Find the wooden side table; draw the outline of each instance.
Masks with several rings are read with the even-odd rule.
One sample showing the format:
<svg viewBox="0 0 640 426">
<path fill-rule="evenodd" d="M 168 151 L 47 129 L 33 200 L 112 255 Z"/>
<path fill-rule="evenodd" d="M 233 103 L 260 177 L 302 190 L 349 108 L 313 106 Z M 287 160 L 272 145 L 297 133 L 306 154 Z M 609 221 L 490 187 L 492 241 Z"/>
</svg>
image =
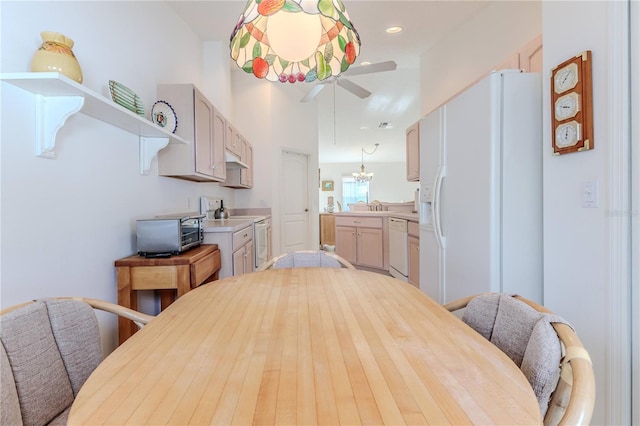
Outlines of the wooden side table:
<svg viewBox="0 0 640 426">
<path fill-rule="evenodd" d="M 181 254 L 167 258 L 146 258 L 137 254 L 115 261 L 115 265 L 117 273 L 118 297 L 118 304 L 133 309 L 138 309 L 136 291 L 141 290 L 154 290 L 159 291 L 162 311 L 177 298 L 204 283 L 218 279 L 218 272 L 221 267 L 221 260 L 220 251 L 217 244 L 205 244 Z M 119 318 L 119 345 L 127 340 L 137 329 L 134 323 L 124 318 Z"/>
</svg>

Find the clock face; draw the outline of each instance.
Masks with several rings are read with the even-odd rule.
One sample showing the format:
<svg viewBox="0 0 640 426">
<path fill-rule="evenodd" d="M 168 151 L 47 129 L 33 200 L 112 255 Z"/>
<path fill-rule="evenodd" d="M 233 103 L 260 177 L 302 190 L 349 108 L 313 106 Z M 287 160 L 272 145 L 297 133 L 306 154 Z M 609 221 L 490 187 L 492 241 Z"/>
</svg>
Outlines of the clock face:
<svg viewBox="0 0 640 426">
<path fill-rule="evenodd" d="M 572 63 L 557 71 L 554 78 L 554 88 L 555 92 L 559 94 L 564 92 L 575 87 L 578 81 L 578 71 L 577 64 Z"/>
<path fill-rule="evenodd" d="M 575 121 L 573 121 L 557 126 L 555 132 L 556 146 L 559 148 L 563 148 L 572 146 L 576 145 L 581 138 L 580 131 L 580 124 Z"/>
<path fill-rule="evenodd" d="M 555 117 L 557 121 L 562 121 L 575 116 L 579 110 L 580 101 L 578 93 L 572 92 L 559 98 L 558 98 L 555 104 Z"/>
</svg>

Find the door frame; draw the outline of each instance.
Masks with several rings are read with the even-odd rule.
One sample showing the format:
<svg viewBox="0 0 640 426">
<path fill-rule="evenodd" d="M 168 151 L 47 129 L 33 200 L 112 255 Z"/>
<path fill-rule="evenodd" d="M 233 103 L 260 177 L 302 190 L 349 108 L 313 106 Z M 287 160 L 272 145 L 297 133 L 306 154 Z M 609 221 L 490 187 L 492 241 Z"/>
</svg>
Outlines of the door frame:
<svg viewBox="0 0 640 426">
<path fill-rule="evenodd" d="M 632 380 L 631 401 L 638 401 L 640 397 L 640 196 L 640 171 L 637 166 L 640 162 L 640 111 L 640 3 L 633 1 L 629 3 L 630 51 L 630 66 L 631 86 L 630 94 L 631 102 L 630 109 L 631 153 L 630 162 L 637 167 L 631 167 L 631 233 L 632 237 L 631 246 L 631 328 L 631 360 Z M 640 406 L 631 403 L 631 416 L 632 424 L 640 425 Z"/>
<path fill-rule="evenodd" d="M 609 278 L 610 285 L 607 357 L 609 361 L 607 367 L 606 412 L 607 424 L 638 424 L 640 417 L 638 407 L 634 407 L 633 400 L 637 398 L 640 386 L 638 352 L 640 347 L 638 342 L 639 328 L 632 320 L 638 320 L 640 304 L 637 290 L 640 280 L 637 266 L 633 266 L 633 257 L 638 257 L 638 237 L 631 237 L 638 226 L 637 208 L 639 200 L 633 195 L 639 190 L 638 172 L 633 170 L 632 161 L 639 160 L 638 121 L 634 120 L 631 111 L 636 115 L 639 107 L 638 96 L 638 51 L 640 44 L 637 27 L 640 22 L 637 9 L 631 8 L 632 1 L 609 2 L 609 29 L 608 91 L 610 98 L 608 106 L 609 136 L 609 180 L 610 184 L 609 221 Z M 635 100 L 630 91 L 635 90 Z"/>
</svg>

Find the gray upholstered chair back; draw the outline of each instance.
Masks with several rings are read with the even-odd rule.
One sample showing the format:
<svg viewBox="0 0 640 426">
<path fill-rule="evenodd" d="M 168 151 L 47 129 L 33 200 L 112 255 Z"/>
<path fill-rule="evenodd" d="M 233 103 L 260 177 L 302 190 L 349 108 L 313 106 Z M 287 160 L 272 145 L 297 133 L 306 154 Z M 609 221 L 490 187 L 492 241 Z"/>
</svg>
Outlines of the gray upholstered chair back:
<svg viewBox="0 0 640 426">
<path fill-rule="evenodd" d="M 487 294 L 467 298 L 444 305 L 449 311 L 465 308 L 461 319 L 508 355 L 521 370 L 530 383 L 537 398 L 545 425 L 554 425 L 566 422 L 570 424 L 588 424 L 592 414 L 595 397 L 595 381 L 589 356 L 572 328 L 563 319 L 547 310 L 543 307 L 525 299 L 504 294 Z M 579 387 L 573 385 L 578 382 Z"/>
<path fill-rule="evenodd" d="M 0 416 L 0 425 L 28 425 L 65 424 L 72 402 L 83 384 L 103 358 L 97 319 L 92 307 L 85 303 L 74 300 L 46 300 L 32 303 L 0 316 L 0 338 L 2 345 L 0 357 L 2 376 L 2 396 Z"/>
</svg>

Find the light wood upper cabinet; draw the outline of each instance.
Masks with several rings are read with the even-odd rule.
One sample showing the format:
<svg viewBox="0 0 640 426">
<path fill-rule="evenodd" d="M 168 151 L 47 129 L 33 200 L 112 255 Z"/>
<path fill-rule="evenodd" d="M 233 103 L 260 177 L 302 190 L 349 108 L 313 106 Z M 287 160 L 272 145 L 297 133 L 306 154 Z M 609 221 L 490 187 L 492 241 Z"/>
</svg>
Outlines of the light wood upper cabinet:
<svg viewBox="0 0 640 426">
<path fill-rule="evenodd" d="M 416 122 L 406 130 L 406 171 L 407 181 L 419 181 L 420 175 L 420 166 L 419 143 L 419 122 Z"/>
<path fill-rule="evenodd" d="M 240 183 L 243 187 L 250 188 L 252 187 L 253 173 L 252 174 L 253 162 L 253 149 L 251 144 L 247 140 L 243 138 L 242 145 L 241 160 L 248 166 L 247 169 L 240 169 Z"/>
<path fill-rule="evenodd" d="M 518 53 L 520 62 L 519 67 L 525 71 L 523 72 L 542 72 L 543 68 L 542 65 L 542 54 L 543 50 L 542 45 L 542 36 L 540 35 L 529 43 Z"/>
<path fill-rule="evenodd" d="M 217 109 L 214 109 L 213 120 L 213 131 L 212 156 L 211 160 L 212 168 L 212 175 L 216 180 L 221 181 L 226 178 L 225 147 L 225 143 L 226 119 Z"/>
<path fill-rule="evenodd" d="M 241 135 L 233 125 L 231 122 L 227 121 L 226 125 L 227 127 L 227 132 L 225 141 L 226 143 L 226 149 L 232 153 L 239 157 L 241 156 L 241 147 L 242 139 Z"/>
<path fill-rule="evenodd" d="M 511 55 L 495 67 L 496 70 L 507 69 L 520 69 L 526 72 L 542 72 L 542 36 L 540 35 L 528 43 L 519 50 Z"/>
<path fill-rule="evenodd" d="M 172 106 L 178 118 L 178 125 L 176 134 L 189 142 L 183 145 L 170 145 L 158 154 L 158 171 L 159 175 L 179 178 L 196 181 L 223 181 L 226 177 L 224 154 L 226 127 L 226 122 L 223 117 L 194 85 L 189 84 L 158 85 L 158 96 Z"/>
<path fill-rule="evenodd" d="M 233 169 L 227 168 L 227 176 L 225 181 L 219 185 L 234 188 L 252 188 L 253 174 L 252 167 L 253 169 L 253 147 L 248 141 L 237 132 L 236 133 L 239 137 L 240 142 L 239 143 L 240 148 L 238 156 L 240 158 L 241 162 L 248 166 L 245 168 L 235 168 Z"/>
</svg>

